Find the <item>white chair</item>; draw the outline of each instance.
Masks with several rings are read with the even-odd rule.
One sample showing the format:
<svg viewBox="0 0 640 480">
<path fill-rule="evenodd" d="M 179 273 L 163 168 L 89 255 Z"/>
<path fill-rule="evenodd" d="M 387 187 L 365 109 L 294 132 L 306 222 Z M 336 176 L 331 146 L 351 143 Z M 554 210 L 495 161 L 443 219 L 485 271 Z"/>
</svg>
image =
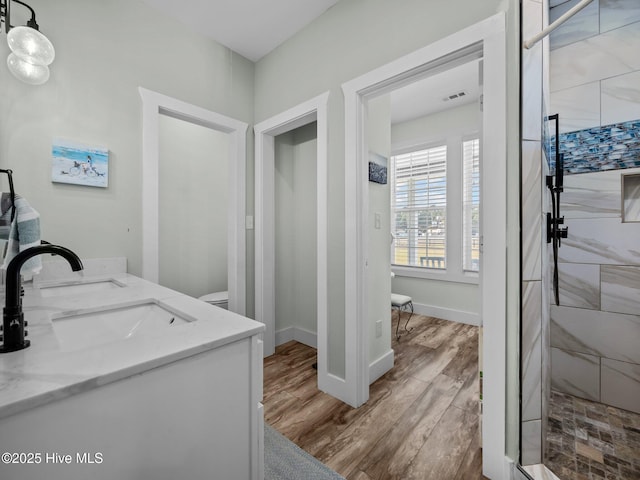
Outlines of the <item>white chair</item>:
<svg viewBox="0 0 640 480">
<path fill-rule="evenodd" d="M 396 337 L 398 341 L 400 337 L 398 331 L 401 318 L 401 312 L 410 310 L 410 314 L 404 328 L 408 333 L 413 329 L 407 329 L 408 324 L 414 312 L 414 308 L 413 306 L 412 299 L 410 296 L 391 293 L 391 302 L 392 308 L 395 308 L 398 312 L 398 321 L 396 329 Z"/>
</svg>

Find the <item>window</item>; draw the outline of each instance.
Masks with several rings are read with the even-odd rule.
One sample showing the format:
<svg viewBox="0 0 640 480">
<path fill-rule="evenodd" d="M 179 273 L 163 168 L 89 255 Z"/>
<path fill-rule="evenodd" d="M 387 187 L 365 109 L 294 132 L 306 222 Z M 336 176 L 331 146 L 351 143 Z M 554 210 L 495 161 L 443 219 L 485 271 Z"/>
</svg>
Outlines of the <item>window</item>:
<svg viewBox="0 0 640 480">
<path fill-rule="evenodd" d="M 480 166 L 479 139 L 474 139 L 463 142 L 463 269 L 466 271 L 472 271 L 477 272 L 479 269 L 479 251 L 480 187 Z"/>
<path fill-rule="evenodd" d="M 479 269 L 480 243 L 480 143 L 478 138 L 464 138 L 459 135 L 442 144 L 392 156 L 391 161 L 392 215 L 392 264 L 398 267 L 418 267 L 422 270 L 402 270 L 410 276 L 430 275 L 427 270 L 440 270 L 439 279 L 444 272 L 448 280 L 464 281 L 467 273 L 477 273 Z"/>
<path fill-rule="evenodd" d="M 396 265 L 426 267 L 441 269 L 446 269 L 446 228 L 447 148 L 445 144 L 392 157 L 394 181 L 392 185 L 392 200 L 393 234 L 395 238 L 392 262 Z"/>
</svg>

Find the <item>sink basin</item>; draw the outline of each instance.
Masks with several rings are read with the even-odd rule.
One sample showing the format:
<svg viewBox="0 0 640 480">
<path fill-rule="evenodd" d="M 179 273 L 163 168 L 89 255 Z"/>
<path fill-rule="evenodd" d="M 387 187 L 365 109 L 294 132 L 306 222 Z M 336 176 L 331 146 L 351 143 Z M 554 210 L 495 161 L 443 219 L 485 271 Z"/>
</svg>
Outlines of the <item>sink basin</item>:
<svg viewBox="0 0 640 480">
<path fill-rule="evenodd" d="M 110 290 L 119 289 L 127 285 L 114 279 L 104 279 L 102 280 L 87 280 L 89 281 L 77 280 L 47 284 L 43 284 L 39 286 L 40 292 L 42 296 L 47 298 L 52 297 L 72 295 L 81 295 Z"/>
<path fill-rule="evenodd" d="M 195 319 L 179 312 L 160 301 L 155 299 L 147 299 L 129 303 L 89 309 L 66 311 L 54 314 L 52 318 L 53 328 L 62 350 L 67 351 L 77 350 L 118 341 L 124 341 L 135 338 L 142 338 L 156 335 L 160 332 L 167 332 L 189 322 L 195 321 Z"/>
</svg>

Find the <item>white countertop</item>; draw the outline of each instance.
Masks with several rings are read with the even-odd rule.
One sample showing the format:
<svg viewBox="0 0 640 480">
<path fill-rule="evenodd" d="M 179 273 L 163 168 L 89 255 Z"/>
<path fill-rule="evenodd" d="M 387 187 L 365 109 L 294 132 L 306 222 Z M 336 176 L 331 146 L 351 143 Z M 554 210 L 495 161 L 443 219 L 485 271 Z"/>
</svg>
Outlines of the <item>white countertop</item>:
<svg viewBox="0 0 640 480">
<path fill-rule="evenodd" d="M 265 328 L 263 324 L 128 274 L 113 274 L 87 277 L 81 281 L 115 280 L 127 286 L 120 288 L 84 294 L 43 298 L 38 284 L 25 284 L 25 295 L 23 299 L 23 310 L 31 346 L 16 352 L 0 354 L 0 419 L 4 417 L 107 384 L 262 332 Z M 142 299 L 155 299 L 196 319 L 142 338 L 131 338 L 100 345 L 66 351 L 61 346 L 52 327 L 52 315 L 64 311 L 121 304 Z M 4 294 L 0 299 L 4 303 Z"/>
</svg>

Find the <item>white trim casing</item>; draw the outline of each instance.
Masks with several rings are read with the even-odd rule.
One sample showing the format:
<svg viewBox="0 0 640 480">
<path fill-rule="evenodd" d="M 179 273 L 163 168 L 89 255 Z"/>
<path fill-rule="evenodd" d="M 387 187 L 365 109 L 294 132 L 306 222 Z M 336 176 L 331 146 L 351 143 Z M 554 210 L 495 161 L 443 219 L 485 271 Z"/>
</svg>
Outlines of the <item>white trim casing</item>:
<svg viewBox="0 0 640 480">
<path fill-rule="evenodd" d="M 342 398 L 344 389 L 342 380 L 328 373 L 327 290 L 328 239 L 327 210 L 328 181 L 327 177 L 328 161 L 328 120 L 327 115 L 329 91 L 266 120 L 254 126 L 255 138 L 255 278 L 256 285 L 255 296 L 256 320 L 266 324 L 264 355 L 274 354 L 276 342 L 275 321 L 275 185 L 274 180 L 275 144 L 274 137 L 315 121 L 317 122 L 317 292 L 317 340 L 318 388 L 338 398 Z"/>
<path fill-rule="evenodd" d="M 422 315 L 475 326 L 481 326 L 481 316 L 477 313 L 428 305 L 416 303 L 413 303 L 415 313 Z"/>
<path fill-rule="evenodd" d="M 391 348 L 390 350 L 372 362 L 369 366 L 369 381 L 368 379 L 370 385 L 389 371 L 393 368 L 394 364 L 394 352 Z"/>
<path fill-rule="evenodd" d="M 228 274 L 229 310 L 242 315 L 246 314 L 246 245 L 245 222 L 246 192 L 246 135 L 248 124 L 156 92 L 139 87 L 139 93 L 142 99 L 143 126 L 142 139 L 142 277 L 157 284 L 159 277 L 159 133 L 159 115 L 162 114 L 229 134 L 230 138 L 229 159 L 229 212 L 227 228 L 228 232 Z"/>
<path fill-rule="evenodd" d="M 342 86 L 345 100 L 345 298 L 350 299 L 345 306 L 345 342 L 346 346 L 345 385 L 348 404 L 359 406 L 368 399 L 369 377 L 367 307 L 367 216 L 368 207 L 366 161 L 366 146 L 364 142 L 364 105 L 367 99 L 383 94 L 425 76 L 434 74 L 466 61 L 480 52 L 484 62 L 483 177 L 491 179 L 491 189 L 483 189 L 482 208 L 492 213 L 483 219 L 484 247 L 481 282 L 492 287 L 482 289 L 481 317 L 484 326 L 483 375 L 483 474 L 494 480 L 508 479 L 508 459 L 505 455 L 506 427 L 506 251 L 507 247 L 506 218 L 507 123 L 506 118 L 506 17 L 504 11 L 346 83 Z"/>
<path fill-rule="evenodd" d="M 432 269 L 399 265 L 392 265 L 391 270 L 397 278 L 401 277 L 416 278 L 446 282 L 473 284 L 479 284 L 479 274 L 475 272 L 450 273 L 445 270 Z"/>
<path fill-rule="evenodd" d="M 505 20 L 503 15 L 494 28 L 490 30 L 484 39 L 484 80 L 483 127 L 481 185 L 484 185 L 481 202 L 483 211 L 492 213 L 482 217 L 483 248 L 481 268 L 481 313 L 483 325 L 483 411 L 482 423 L 483 457 L 483 472 L 485 476 L 497 480 L 509 477 L 511 461 L 506 458 L 506 398 L 507 370 L 506 366 L 507 296 L 507 107 Z"/>
<path fill-rule="evenodd" d="M 292 326 L 275 332 L 275 342 L 276 346 L 286 343 L 293 340 L 313 348 L 317 348 L 317 333 L 308 330 L 301 327 Z"/>
</svg>

